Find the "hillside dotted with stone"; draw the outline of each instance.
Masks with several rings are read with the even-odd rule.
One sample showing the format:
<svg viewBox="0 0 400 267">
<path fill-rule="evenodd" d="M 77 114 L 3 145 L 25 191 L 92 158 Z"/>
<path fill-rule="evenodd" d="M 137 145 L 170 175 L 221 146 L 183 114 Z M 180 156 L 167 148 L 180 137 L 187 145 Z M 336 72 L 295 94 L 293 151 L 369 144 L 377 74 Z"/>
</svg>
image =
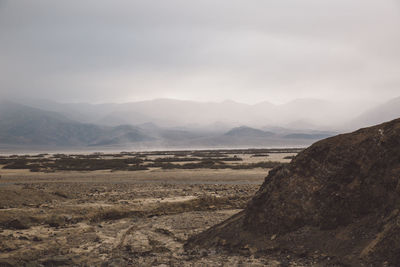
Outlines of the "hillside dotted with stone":
<svg viewBox="0 0 400 267">
<path fill-rule="evenodd" d="M 339 135 L 317 142 L 299 154 L 288 166 L 277 167 L 271 171 L 254 197 L 248 204 L 246 209 L 223 222 L 191 238 L 186 244 L 186 249 L 212 248 L 236 253 L 255 254 L 263 254 L 267 253 L 277 255 L 283 253 L 299 258 L 322 257 L 322 264 L 336 266 L 400 266 L 400 118 L 377 126 L 361 129 L 352 133 Z"/>
</svg>

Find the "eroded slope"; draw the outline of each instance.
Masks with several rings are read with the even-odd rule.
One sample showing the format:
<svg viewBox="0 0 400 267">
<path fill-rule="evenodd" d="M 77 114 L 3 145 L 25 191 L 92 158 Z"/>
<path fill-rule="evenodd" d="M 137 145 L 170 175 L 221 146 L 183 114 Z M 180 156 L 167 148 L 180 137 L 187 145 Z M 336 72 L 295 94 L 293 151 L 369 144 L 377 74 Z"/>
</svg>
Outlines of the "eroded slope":
<svg viewBox="0 0 400 267">
<path fill-rule="evenodd" d="M 192 248 L 201 246 L 216 247 L 253 254 L 260 252 L 293 254 L 297 257 L 323 256 L 328 261 L 340 264 L 360 265 L 364 264 L 400 266 L 400 218 L 399 214 L 400 200 L 400 119 L 387 123 L 326 139 L 316 143 L 301 153 L 287 166 L 275 168 L 266 178 L 264 183 L 244 211 L 222 223 L 190 239 L 185 247 Z"/>
</svg>

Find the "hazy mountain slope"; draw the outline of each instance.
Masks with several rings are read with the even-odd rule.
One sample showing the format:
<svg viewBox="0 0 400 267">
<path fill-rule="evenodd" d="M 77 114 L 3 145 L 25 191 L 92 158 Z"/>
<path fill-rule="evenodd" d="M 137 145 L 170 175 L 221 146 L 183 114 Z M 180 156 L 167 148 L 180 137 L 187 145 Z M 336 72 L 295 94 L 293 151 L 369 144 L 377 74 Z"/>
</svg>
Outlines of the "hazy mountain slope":
<svg viewBox="0 0 400 267">
<path fill-rule="evenodd" d="M 247 111 L 249 105 L 237 103 L 232 101 L 227 101 L 219 103 L 213 103 L 190 101 L 167 99 L 157 99 L 153 100 L 120 104 L 118 108 L 113 112 L 105 117 L 100 121 L 109 124 L 123 119 L 125 123 L 134 124 L 139 124 L 147 122 L 151 122 L 164 127 L 179 126 L 201 125 L 210 124 L 218 121 L 222 121 L 231 125 L 239 121 L 243 121 L 249 118 L 249 114 Z"/>
<path fill-rule="evenodd" d="M 63 144 L 70 145 L 79 145 L 84 143 L 85 139 L 96 139 L 99 132 L 98 128 L 93 126 L 82 124 L 78 124 L 71 121 L 65 117 L 59 114 L 9 102 L 2 102 L 0 105 L 0 143 L 18 144 L 59 145 Z"/>
<path fill-rule="evenodd" d="M 240 124 L 245 126 L 235 127 L 239 122 L 254 119 L 256 112 L 263 124 L 263 113 L 259 110 L 270 111 L 269 116 L 275 116 L 270 110 L 277 108 L 269 103 L 261 103 L 257 105 L 249 105 L 228 101 L 221 103 L 202 103 L 190 101 L 180 101 L 165 99 L 123 104 L 88 105 L 84 104 L 66 104 L 58 110 L 69 110 L 66 114 L 45 110 L 36 108 L 9 102 L 0 103 L 0 144 L 9 144 L 47 146 L 105 146 L 109 147 L 133 144 L 130 148 L 150 149 L 155 148 L 177 148 L 246 147 L 297 146 L 308 146 L 313 142 L 331 134 L 323 131 L 291 129 L 280 127 L 271 127 L 270 131 L 248 126 L 252 124 Z M 106 126 L 94 123 L 83 123 L 70 119 L 71 111 L 76 107 L 75 117 L 81 112 L 90 111 L 83 121 L 92 116 L 97 108 L 112 111 L 109 115 L 104 110 L 99 113 L 100 117 L 106 114 L 100 121 L 110 120 L 109 125 L 119 125 L 117 126 Z M 140 126 L 133 126 L 128 122 L 141 122 Z M 235 117 L 235 121 L 227 121 L 230 117 Z M 50 109 L 56 109 L 55 105 L 51 105 Z M 170 125 L 182 125 L 175 127 Z M 197 114 L 201 114 L 200 119 Z"/>
<path fill-rule="evenodd" d="M 334 129 L 336 125 L 344 120 L 344 115 L 348 119 L 350 112 L 346 113 L 346 109 L 328 101 L 316 99 L 298 99 L 285 104 L 275 105 L 265 101 L 254 105 L 239 103 L 233 101 L 213 102 L 203 102 L 168 99 L 156 99 L 144 101 L 123 103 L 119 104 L 114 103 L 98 104 L 72 103 L 57 103 L 49 101 L 38 100 L 24 103 L 41 109 L 53 111 L 60 113 L 71 119 L 81 122 L 113 126 L 124 124 L 136 125 L 151 122 L 163 127 L 169 127 L 184 126 L 192 128 L 210 126 L 217 123 L 222 123 L 230 128 L 245 125 L 257 128 L 268 125 L 290 128 L 313 129 Z"/>
<path fill-rule="evenodd" d="M 129 125 L 120 125 L 115 127 L 102 127 L 102 131 L 101 136 L 98 140 L 90 143 L 89 145 L 94 146 L 113 146 L 118 145 L 118 146 L 126 144 L 136 143 L 150 141 L 155 140 L 151 133 L 147 132 L 141 128 Z"/>
<path fill-rule="evenodd" d="M 78 103 L 60 103 L 48 100 L 38 99 L 22 99 L 20 100 L 12 101 L 19 103 L 32 107 L 44 110 L 55 112 L 61 114 L 70 119 L 78 122 L 91 123 L 95 123 L 95 124 L 106 116 L 112 113 L 115 109 L 119 107 L 119 104 L 111 103 L 100 104 Z"/>
<path fill-rule="evenodd" d="M 246 126 L 241 126 L 239 127 L 235 127 L 224 133 L 203 132 L 200 136 L 196 137 L 194 134 L 191 138 L 183 138 L 169 139 L 167 143 L 170 147 L 172 145 L 177 147 L 188 148 L 192 147 L 199 148 L 237 148 L 260 147 L 285 147 L 289 146 L 294 147 L 302 147 L 307 146 L 319 139 L 307 136 L 306 138 L 299 137 L 293 138 L 283 136 L 285 135 L 276 134 L 272 132 L 268 132 Z"/>
<path fill-rule="evenodd" d="M 118 121 L 118 118 L 124 118 L 124 123 L 137 124 L 149 121 L 164 126 L 203 125 L 207 125 L 218 122 L 222 122 L 231 126 L 248 125 L 258 127 L 267 124 L 271 124 L 283 126 L 300 121 L 305 125 L 315 125 L 315 129 L 322 125 L 326 128 L 326 122 L 337 122 L 338 110 L 334 108 L 334 104 L 327 101 L 315 99 L 301 99 L 281 105 L 274 105 L 268 102 L 263 102 L 253 105 L 238 103 L 233 101 L 213 102 L 202 102 L 166 99 L 157 99 L 153 100 L 122 104 L 110 115 L 114 121 Z M 108 124 L 111 120 L 105 120 Z M 140 114 L 140 117 L 133 115 Z"/>
<path fill-rule="evenodd" d="M 251 137 L 269 137 L 275 134 L 273 133 L 260 130 L 245 126 L 241 126 L 232 129 L 226 133 L 225 132 L 225 136 L 233 136 L 246 138 Z"/>
<path fill-rule="evenodd" d="M 333 136 L 333 134 L 325 133 L 293 133 L 291 134 L 285 135 L 284 138 L 293 139 L 307 139 L 318 140 Z"/>
<path fill-rule="evenodd" d="M 147 136 L 132 126 L 108 127 L 76 122 L 65 117 L 57 113 L 30 107 L 10 102 L 0 102 L 0 143 L 5 144 L 16 144 L 56 146 L 82 146 L 99 143 L 103 143 L 108 139 L 110 143 L 123 142 L 133 142 L 149 140 Z"/>
<path fill-rule="evenodd" d="M 389 101 L 371 109 L 367 111 L 358 117 L 353 120 L 348 126 L 354 128 L 371 126 L 372 125 L 400 117 L 400 96 Z"/>
</svg>

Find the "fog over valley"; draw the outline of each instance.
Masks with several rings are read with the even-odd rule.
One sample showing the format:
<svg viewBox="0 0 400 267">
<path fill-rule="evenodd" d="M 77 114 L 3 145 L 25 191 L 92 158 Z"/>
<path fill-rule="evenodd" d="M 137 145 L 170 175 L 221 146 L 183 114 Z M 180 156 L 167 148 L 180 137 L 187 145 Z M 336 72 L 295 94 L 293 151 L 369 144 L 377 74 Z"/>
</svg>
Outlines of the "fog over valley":
<svg viewBox="0 0 400 267">
<path fill-rule="evenodd" d="M 343 132 L 353 130 L 396 118 L 400 111 L 400 97 L 365 110 L 357 110 L 327 101 L 314 99 L 300 99 L 281 105 L 276 105 L 266 102 L 251 105 L 232 101 L 214 102 L 204 102 L 164 99 L 117 104 L 113 103 L 104 104 L 62 103 L 46 100 L 27 100 L 18 102 L 7 100 L 0 102 L 0 145 L 6 148 L 30 147 L 34 150 L 35 148 L 92 150 L 107 149 L 123 150 L 170 149 L 217 148 L 274 147 L 305 147 L 318 140 Z M 343 111 L 348 115 L 343 119 Z"/>
</svg>

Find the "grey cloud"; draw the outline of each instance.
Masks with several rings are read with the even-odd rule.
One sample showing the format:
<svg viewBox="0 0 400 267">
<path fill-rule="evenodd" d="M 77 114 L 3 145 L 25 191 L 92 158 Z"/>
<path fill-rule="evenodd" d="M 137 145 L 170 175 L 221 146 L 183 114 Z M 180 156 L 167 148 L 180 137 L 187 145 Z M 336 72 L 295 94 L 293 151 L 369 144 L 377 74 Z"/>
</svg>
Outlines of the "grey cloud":
<svg viewBox="0 0 400 267">
<path fill-rule="evenodd" d="M 395 85 L 399 83 L 400 57 L 400 37 L 398 30 L 400 23 L 399 7 L 397 1 L 345 0 L 325 1 L 310 0 L 260 1 L 227 0 L 215 1 L 170 1 L 107 1 L 103 0 L 71 1 L 26 1 L 0 1 L 0 80 L 2 93 L 9 95 L 39 96 L 64 101 L 125 101 L 164 97 L 210 100 L 232 99 L 253 102 L 261 100 L 277 100 L 286 101 L 301 97 L 315 97 L 339 99 L 345 95 L 351 98 L 363 97 L 370 99 L 395 97 L 400 91 Z"/>
</svg>

